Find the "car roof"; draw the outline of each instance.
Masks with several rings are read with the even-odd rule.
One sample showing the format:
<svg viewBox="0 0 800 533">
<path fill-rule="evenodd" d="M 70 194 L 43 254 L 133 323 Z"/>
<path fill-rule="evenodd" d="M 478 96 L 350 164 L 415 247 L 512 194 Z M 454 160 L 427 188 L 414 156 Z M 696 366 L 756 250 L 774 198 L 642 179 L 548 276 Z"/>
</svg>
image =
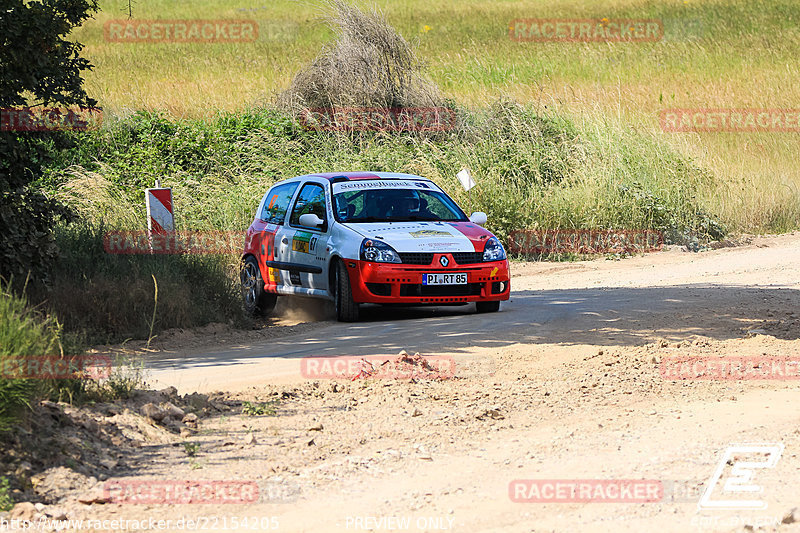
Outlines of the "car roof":
<svg viewBox="0 0 800 533">
<path fill-rule="evenodd" d="M 330 181 L 361 180 L 390 179 L 412 179 L 416 181 L 431 181 L 429 179 L 414 175 L 402 173 L 386 172 L 372 172 L 357 171 L 353 172 L 334 172 L 309 174 L 302 176 L 296 178 L 307 178 L 314 177 L 326 179 Z"/>
</svg>

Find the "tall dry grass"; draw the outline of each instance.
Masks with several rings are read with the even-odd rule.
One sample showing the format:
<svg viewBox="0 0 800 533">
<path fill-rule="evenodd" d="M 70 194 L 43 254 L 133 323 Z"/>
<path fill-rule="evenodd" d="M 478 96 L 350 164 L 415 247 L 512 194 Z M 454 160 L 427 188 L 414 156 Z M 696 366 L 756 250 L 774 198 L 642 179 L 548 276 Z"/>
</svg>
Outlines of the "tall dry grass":
<svg viewBox="0 0 800 533">
<path fill-rule="evenodd" d="M 376 9 L 364 11 L 344 0 L 329 0 L 323 4 L 326 10 L 325 21 L 334 33 L 336 39 L 324 46 L 318 56 L 307 66 L 300 69 L 294 76 L 288 89 L 279 96 L 279 106 L 291 112 L 298 112 L 303 109 L 353 107 L 397 108 L 416 107 L 435 107 L 444 103 L 438 87 L 423 74 L 422 65 L 413 48 L 387 21 L 384 15 Z"/>
</svg>

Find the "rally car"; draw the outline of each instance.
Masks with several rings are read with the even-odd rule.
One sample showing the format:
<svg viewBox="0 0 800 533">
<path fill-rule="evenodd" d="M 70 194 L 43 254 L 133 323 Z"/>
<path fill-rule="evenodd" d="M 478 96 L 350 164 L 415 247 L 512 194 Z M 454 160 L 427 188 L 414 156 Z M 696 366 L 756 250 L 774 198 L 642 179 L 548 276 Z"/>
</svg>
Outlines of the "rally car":
<svg viewBox="0 0 800 533">
<path fill-rule="evenodd" d="M 253 222 L 246 232 L 241 281 L 245 310 L 252 315 L 266 315 L 274 309 L 278 295 L 299 295 L 333 300 L 339 321 L 358 321 L 360 304 L 453 305 L 475 302 L 478 313 L 499 311 L 500 301 L 508 300 L 510 291 L 509 268 L 505 250 L 497 238 L 481 226 L 487 222 L 485 213 L 477 212 L 467 217 L 454 201 L 431 180 L 408 174 L 376 172 L 310 174 L 277 182 L 263 197 Z"/>
</svg>

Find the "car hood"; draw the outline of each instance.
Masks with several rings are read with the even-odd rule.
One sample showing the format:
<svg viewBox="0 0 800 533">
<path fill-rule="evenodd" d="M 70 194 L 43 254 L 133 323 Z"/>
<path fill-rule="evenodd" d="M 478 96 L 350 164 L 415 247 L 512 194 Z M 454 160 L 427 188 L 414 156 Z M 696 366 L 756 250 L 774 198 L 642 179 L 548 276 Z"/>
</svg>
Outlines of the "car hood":
<svg viewBox="0 0 800 533">
<path fill-rule="evenodd" d="M 486 239 L 493 235 L 483 228 L 470 222 L 381 222 L 379 223 L 350 223 L 345 225 L 365 237 L 382 241 L 390 245 L 398 252 L 470 252 L 483 251 Z"/>
</svg>

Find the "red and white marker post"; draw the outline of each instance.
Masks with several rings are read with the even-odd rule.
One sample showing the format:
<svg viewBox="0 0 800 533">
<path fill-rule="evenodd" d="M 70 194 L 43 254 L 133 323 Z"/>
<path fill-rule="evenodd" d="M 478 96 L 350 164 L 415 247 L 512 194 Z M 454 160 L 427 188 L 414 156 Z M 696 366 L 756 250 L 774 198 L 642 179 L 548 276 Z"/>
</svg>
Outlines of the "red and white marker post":
<svg viewBox="0 0 800 533">
<path fill-rule="evenodd" d="M 152 250 L 152 234 L 165 235 L 175 231 L 172 196 L 172 192 L 171 188 L 161 188 L 158 179 L 155 188 L 150 188 L 146 189 L 146 205 L 148 220 L 148 232 Z"/>
</svg>

